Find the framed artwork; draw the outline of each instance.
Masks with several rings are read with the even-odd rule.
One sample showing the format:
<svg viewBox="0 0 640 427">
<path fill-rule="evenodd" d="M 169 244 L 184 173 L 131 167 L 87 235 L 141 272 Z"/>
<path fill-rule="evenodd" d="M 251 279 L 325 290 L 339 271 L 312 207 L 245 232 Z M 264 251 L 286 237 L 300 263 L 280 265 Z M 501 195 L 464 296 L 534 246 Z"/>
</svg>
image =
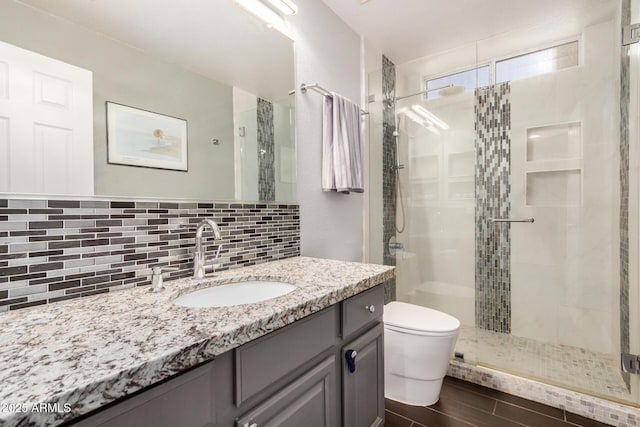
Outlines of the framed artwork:
<svg viewBox="0 0 640 427">
<path fill-rule="evenodd" d="M 188 171 L 187 152 L 187 121 L 185 120 L 106 101 L 108 164 L 115 164 L 182 171 Z"/>
</svg>

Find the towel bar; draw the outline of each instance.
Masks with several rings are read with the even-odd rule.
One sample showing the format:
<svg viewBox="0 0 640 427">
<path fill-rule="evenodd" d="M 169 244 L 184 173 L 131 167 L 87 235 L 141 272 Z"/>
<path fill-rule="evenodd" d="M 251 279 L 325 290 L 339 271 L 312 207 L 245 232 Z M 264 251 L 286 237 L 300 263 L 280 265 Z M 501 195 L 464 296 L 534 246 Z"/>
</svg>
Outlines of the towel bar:
<svg viewBox="0 0 640 427">
<path fill-rule="evenodd" d="M 489 220 L 495 223 L 498 222 L 506 222 L 510 223 L 514 222 L 521 223 L 531 223 L 535 222 L 533 217 L 530 218 L 490 218 Z"/>
<path fill-rule="evenodd" d="M 302 83 L 300 86 L 300 91 L 305 94 L 309 89 L 314 91 L 324 96 L 331 96 L 331 92 L 328 90 L 322 87 L 317 83 L 308 84 Z M 361 109 L 360 110 L 360 115 L 367 115 L 370 113 Z M 288 92 L 289 95 L 293 95 L 296 91 L 295 89 Z"/>
</svg>

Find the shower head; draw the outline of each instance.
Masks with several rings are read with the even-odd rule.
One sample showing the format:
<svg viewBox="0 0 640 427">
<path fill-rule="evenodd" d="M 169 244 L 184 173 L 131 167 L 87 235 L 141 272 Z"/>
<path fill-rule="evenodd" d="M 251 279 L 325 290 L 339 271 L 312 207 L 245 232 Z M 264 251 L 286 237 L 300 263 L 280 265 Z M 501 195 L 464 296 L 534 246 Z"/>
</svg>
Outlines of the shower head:
<svg viewBox="0 0 640 427">
<path fill-rule="evenodd" d="M 419 95 L 429 94 L 427 93 L 437 91 L 441 96 L 444 90 L 451 89 L 449 90 L 458 88 L 452 84 L 448 85 L 429 89 L 407 95 L 390 98 L 384 100 L 386 107 L 392 107 L 397 101 Z M 459 93 L 458 91 L 453 93 Z M 464 90 L 464 88 L 461 89 Z"/>
<path fill-rule="evenodd" d="M 456 86 L 452 85 L 447 87 L 443 88 L 438 91 L 438 94 L 443 97 L 456 95 L 464 92 L 465 91 L 465 87 L 461 86 Z"/>
</svg>

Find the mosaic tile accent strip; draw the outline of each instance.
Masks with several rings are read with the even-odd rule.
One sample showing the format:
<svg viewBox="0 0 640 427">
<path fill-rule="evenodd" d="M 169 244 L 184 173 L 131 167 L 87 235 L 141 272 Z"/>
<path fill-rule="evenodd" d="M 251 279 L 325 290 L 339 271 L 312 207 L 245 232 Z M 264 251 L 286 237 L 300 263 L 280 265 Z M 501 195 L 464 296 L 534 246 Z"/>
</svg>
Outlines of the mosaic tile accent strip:
<svg viewBox="0 0 640 427">
<path fill-rule="evenodd" d="M 383 249 L 383 264 L 396 266 L 396 257 L 390 253 L 388 246 L 389 240 L 396 235 L 396 172 L 394 168 L 397 163 L 396 157 L 395 128 L 395 102 L 396 76 L 395 65 L 383 54 L 382 59 L 382 85 L 383 107 L 383 160 L 382 164 L 383 172 Z M 385 284 L 385 303 L 396 299 L 396 279 L 394 278 Z"/>
<path fill-rule="evenodd" d="M 476 165 L 475 169 L 476 225 L 475 229 L 476 251 L 476 270 L 475 274 L 476 302 L 476 326 L 497 332 L 510 333 L 511 324 L 510 277 L 510 223 L 492 223 L 489 218 L 508 218 L 510 214 L 510 130 L 510 85 L 509 82 L 475 89 L 475 131 Z"/>
<path fill-rule="evenodd" d="M 223 238 L 217 270 L 226 270 L 300 255 L 300 239 L 299 205 L 294 204 L 264 203 L 140 201 L 120 199 L 116 200 L 56 200 L 0 199 L 0 312 L 28 307 L 107 292 L 123 288 L 150 284 L 151 269 L 156 266 L 170 266 L 178 269 L 168 274 L 170 280 L 191 275 L 192 255 L 196 226 L 204 218 L 211 218 L 218 224 Z M 219 243 L 212 240 L 210 232 L 206 234 L 205 249 L 212 258 Z"/>
<path fill-rule="evenodd" d="M 625 427 L 638 426 L 640 422 L 640 409 L 591 396 L 532 380 L 487 368 L 472 365 L 451 360 L 447 375 L 531 400 L 618 427 Z"/>
<path fill-rule="evenodd" d="M 258 191 L 260 200 L 269 201 L 275 200 L 275 160 L 274 119 L 273 104 L 265 99 L 257 98 L 257 141 L 259 165 L 259 170 Z"/>
<path fill-rule="evenodd" d="M 621 46 L 620 103 L 620 349 L 621 353 L 629 353 L 630 349 L 629 273 L 629 142 L 629 116 L 630 94 L 630 69 L 629 46 Z M 621 26 L 629 25 L 631 21 L 630 0 L 622 0 Z M 628 388 L 630 389 L 630 377 L 628 373 L 622 373 Z"/>
</svg>

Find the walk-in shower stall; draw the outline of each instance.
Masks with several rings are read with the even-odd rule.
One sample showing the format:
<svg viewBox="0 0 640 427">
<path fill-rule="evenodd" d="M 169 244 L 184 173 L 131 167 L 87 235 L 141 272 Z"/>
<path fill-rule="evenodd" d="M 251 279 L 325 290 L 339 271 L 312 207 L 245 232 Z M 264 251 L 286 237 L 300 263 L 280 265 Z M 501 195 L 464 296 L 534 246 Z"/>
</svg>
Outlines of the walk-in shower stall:
<svg viewBox="0 0 640 427">
<path fill-rule="evenodd" d="M 621 370 L 621 354 L 640 354 L 638 271 L 639 210 L 638 137 L 639 44 L 623 45 L 623 27 L 640 20 L 637 2 L 607 0 L 598 2 L 587 1 L 570 16 L 559 14 L 555 21 L 532 22 L 530 26 L 397 65 L 383 57 L 381 68 L 369 73 L 369 147 L 371 187 L 369 225 L 369 260 L 398 266 L 395 282 L 387 284 L 387 298 L 427 306 L 456 316 L 463 324 L 455 351 L 464 361 L 635 406 L 639 403 L 638 377 Z"/>
</svg>

